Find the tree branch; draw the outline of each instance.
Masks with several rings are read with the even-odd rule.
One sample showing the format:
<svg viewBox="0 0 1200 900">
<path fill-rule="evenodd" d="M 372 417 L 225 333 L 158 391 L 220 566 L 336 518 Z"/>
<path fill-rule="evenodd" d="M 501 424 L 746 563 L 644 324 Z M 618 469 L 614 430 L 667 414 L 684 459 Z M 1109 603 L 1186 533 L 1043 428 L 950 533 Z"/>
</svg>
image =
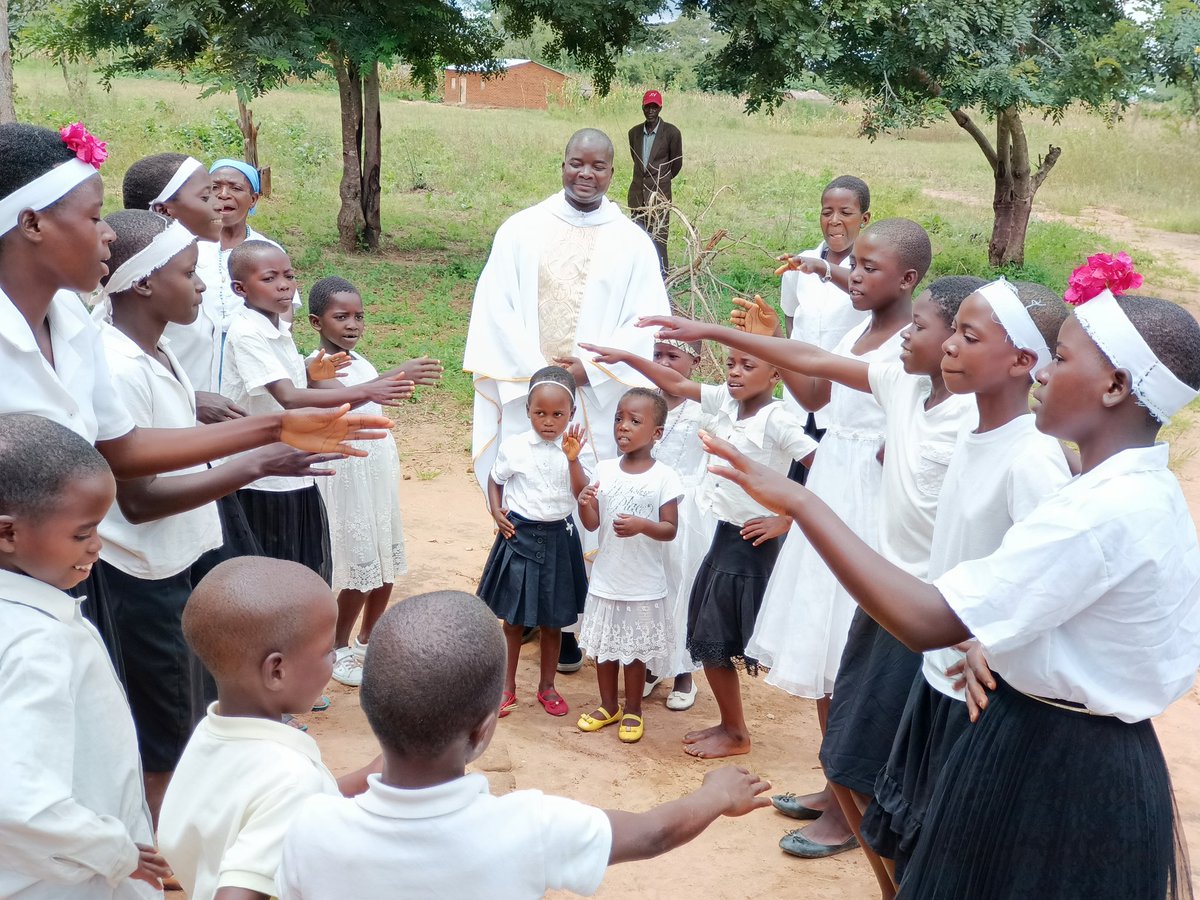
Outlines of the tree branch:
<svg viewBox="0 0 1200 900">
<path fill-rule="evenodd" d="M 996 151 L 986 136 L 963 110 L 956 108 L 949 111 L 958 125 L 966 131 L 975 141 L 982 151 L 995 175 L 998 162 Z"/>
<path fill-rule="evenodd" d="M 1039 157 L 1037 170 L 1032 177 L 1031 183 L 1033 192 L 1037 191 L 1056 163 L 1061 153 L 1061 147 L 1050 145 L 1048 149 L 1048 154 L 1044 157 Z"/>
</svg>

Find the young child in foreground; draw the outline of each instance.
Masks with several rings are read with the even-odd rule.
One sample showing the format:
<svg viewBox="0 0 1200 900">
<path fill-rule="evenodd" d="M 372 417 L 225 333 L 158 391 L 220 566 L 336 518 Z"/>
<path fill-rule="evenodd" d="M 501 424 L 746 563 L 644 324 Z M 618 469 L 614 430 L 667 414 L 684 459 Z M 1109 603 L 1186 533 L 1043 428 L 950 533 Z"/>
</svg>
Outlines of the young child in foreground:
<svg viewBox="0 0 1200 900">
<path fill-rule="evenodd" d="M 63 593 L 83 581 L 97 561 L 101 543 L 96 529 L 115 498 L 115 481 L 102 456 L 85 439 L 46 419 L 26 414 L 0 415 L 0 714 L 4 723 L 0 765 L 12 782 L 0 797 L 0 897 L 158 898 L 170 868 L 152 847 L 154 837 L 144 796 L 133 721 L 113 665 L 94 626 L 80 616 L 79 601 Z"/>
<path fill-rule="evenodd" d="M 599 551 L 592 568 L 588 596 L 580 634 L 580 645 L 596 662 L 601 706 L 577 720 L 581 731 L 592 732 L 619 721 L 618 738 L 625 743 L 636 743 L 644 735 L 642 704 L 647 666 L 662 672 L 667 663 L 666 580 L 663 545 L 676 537 L 682 485 L 676 473 L 651 455 L 656 441 L 662 437 L 667 411 L 663 395 L 649 389 L 633 387 L 618 403 L 613 431 L 620 457 L 598 463 L 594 480 L 578 496 L 580 522 L 590 531 L 599 531 Z M 623 666 L 625 678 L 625 707 L 618 702 L 618 675 Z"/>
<path fill-rule="evenodd" d="M 506 716 L 517 706 L 516 673 L 524 629 L 539 626 L 540 670 L 536 698 L 548 714 L 565 717 L 569 707 L 554 686 L 561 645 L 561 629 L 574 624 L 583 611 L 588 587 L 580 537 L 572 519 L 578 494 L 589 482 L 581 457 L 584 430 L 579 426 L 567 427 L 575 412 L 576 383 L 568 371 L 555 365 L 539 369 L 530 379 L 526 409 L 532 428 L 503 440 L 487 482 L 489 506 L 498 531 L 479 583 L 478 594 L 503 622 L 509 653 L 499 715 Z"/>
<path fill-rule="evenodd" d="M 361 683 L 361 668 L 373 626 L 386 608 L 397 576 L 407 573 L 407 565 L 398 493 L 400 478 L 399 457 L 393 440 L 369 445 L 366 458 L 344 460 L 333 477 L 318 482 L 330 518 L 332 554 L 332 585 L 337 594 L 339 608 L 333 678 L 342 683 L 355 687 Z M 338 371 L 338 384 L 352 388 L 380 378 L 372 363 L 354 350 L 366 330 L 363 299 L 356 288 L 346 280 L 332 275 L 314 282 L 308 297 L 309 322 L 320 336 L 320 346 L 309 359 L 324 354 L 335 359 L 339 354 L 349 356 L 349 365 Z M 386 374 L 402 374 L 419 384 L 437 384 L 442 369 L 435 359 L 410 362 L 434 364 L 419 377 L 402 366 Z M 382 415 L 382 407 L 372 401 L 362 406 L 360 411 Z M 362 622 L 357 635 L 352 642 L 350 632 L 361 612 Z"/>
<path fill-rule="evenodd" d="M 160 842 L 188 896 L 197 900 L 264 900 L 272 896 L 284 833 L 303 800 L 313 794 L 361 793 L 369 771 L 378 771 L 378 762 L 336 780 L 325 767 L 314 739 L 283 721 L 286 715 L 306 712 L 320 696 L 331 675 L 337 606 L 327 585 L 309 569 L 295 562 L 243 556 L 217 565 L 199 584 L 184 609 L 183 628 L 189 644 L 217 682 L 218 698 L 191 737 L 166 793 L 159 822 Z"/>
<path fill-rule="evenodd" d="M 752 675 L 757 673 L 758 660 L 747 654 L 747 644 L 790 520 L 772 514 L 745 494 L 710 476 L 700 486 L 700 505 L 718 520 L 710 548 L 696 575 L 689 601 L 687 649 L 702 666 L 719 708 L 719 724 L 684 734 L 684 752 L 699 758 L 715 758 L 749 753 L 750 738 L 742 704 L 738 667 L 743 667 Z M 664 391 L 700 402 L 703 413 L 713 419 L 712 430 L 735 442 L 741 449 L 776 470 L 787 472 L 794 460 L 805 460 L 816 448 L 816 442 L 805 434 L 803 423 L 772 396 L 781 376 L 776 368 L 748 354 L 732 351 L 726 359 L 726 384 L 719 386 L 700 384 L 674 370 L 622 350 L 582 344 L 602 364 L 627 363 Z"/>
<path fill-rule="evenodd" d="M 598 889 L 609 864 L 654 857 L 692 840 L 720 816 L 739 816 L 766 805 L 767 783 L 743 769 L 727 767 L 708 773 L 698 791 L 643 813 L 604 810 L 530 789 L 493 797 L 483 774 L 467 774 L 466 767 L 484 753 L 494 734 L 505 676 L 506 642 L 491 610 L 476 598 L 462 592 L 446 591 L 415 596 L 391 607 L 377 623 L 364 669 L 360 702 L 383 749 L 383 773 L 370 776 L 366 793 L 351 800 L 313 796 L 293 822 L 285 841 L 277 891 L 281 900 L 336 897 L 371 898 L 537 898 L 556 888 L 590 896 Z"/>
<path fill-rule="evenodd" d="M 1051 364 L 1039 371 L 1035 415 L 1039 431 L 1079 444 L 1082 472 L 1009 529 L 994 554 L 959 563 L 930 584 L 905 573 L 864 545 L 819 499 L 743 457 L 725 442 L 706 441 L 710 451 L 735 465 L 717 470 L 777 510 L 789 512 L 865 611 L 914 650 L 953 646 L 973 635 L 988 658 L 967 657 L 968 701 L 986 710 L 963 734 L 941 773 L 916 850 L 899 885 L 905 900 L 941 897 L 1156 898 L 1192 897 L 1189 872 L 1166 764 L 1150 721 L 1190 689 L 1200 660 L 1200 549 L 1182 490 L 1168 468 L 1168 448 L 1157 436 L 1169 417 L 1200 396 L 1200 325 L 1176 304 L 1147 297 L 1116 298 L 1112 292 L 1142 281 L 1119 261 L 1102 254 L 1074 274 L 1067 299 L 1078 305 L 1060 329 Z"/>
</svg>

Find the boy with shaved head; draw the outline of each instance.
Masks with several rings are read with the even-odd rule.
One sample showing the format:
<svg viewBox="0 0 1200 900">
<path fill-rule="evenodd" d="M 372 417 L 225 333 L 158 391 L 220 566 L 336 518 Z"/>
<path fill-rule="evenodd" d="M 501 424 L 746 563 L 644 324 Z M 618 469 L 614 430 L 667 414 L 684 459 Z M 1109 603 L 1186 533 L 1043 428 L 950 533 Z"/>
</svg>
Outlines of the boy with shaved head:
<svg viewBox="0 0 1200 900">
<path fill-rule="evenodd" d="M 486 750 L 496 726 L 504 674 L 505 644 L 493 612 L 477 597 L 453 590 L 410 597 L 384 614 L 373 631 L 361 692 L 362 707 L 385 752 L 382 773 L 369 777 L 367 791 L 352 801 L 314 795 L 294 821 L 285 843 L 278 885 L 281 900 L 334 897 L 378 898 L 480 897 L 535 898 L 554 888 L 593 895 L 610 864 L 654 857 L 693 839 L 721 815 L 738 816 L 769 803 L 761 794 L 770 786 L 742 769 L 728 767 L 709 772 L 698 791 L 640 814 L 602 809 L 528 789 L 494 797 L 483 774 L 466 774 L 466 767 Z"/>
<path fill-rule="evenodd" d="M 297 563 L 260 557 L 241 557 L 219 564 L 197 585 L 184 611 L 183 626 L 188 643 L 216 680 L 219 695 L 187 745 L 165 797 L 159 823 L 160 846 L 189 897 L 223 900 L 265 900 L 275 894 L 274 881 L 286 828 L 304 800 L 314 794 L 362 791 L 367 773 L 378 769 L 376 763 L 336 781 L 322 762 L 317 744 L 305 733 L 283 722 L 286 715 L 309 711 L 331 677 L 337 607 L 329 587 L 317 574 Z"/>
</svg>

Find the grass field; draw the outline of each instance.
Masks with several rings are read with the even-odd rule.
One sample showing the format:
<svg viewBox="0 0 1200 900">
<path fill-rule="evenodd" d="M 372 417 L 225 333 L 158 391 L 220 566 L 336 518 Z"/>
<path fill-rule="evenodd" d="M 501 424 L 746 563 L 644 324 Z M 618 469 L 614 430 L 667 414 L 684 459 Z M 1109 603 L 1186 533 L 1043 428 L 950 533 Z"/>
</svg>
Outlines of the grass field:
<svg viewBox="0 0 1200 900">
<path fill-rule="evenodd" d="M 469 417 L 470 382 L 458 369 L 473 288 L 496 228 L 506 217 L 558 190 L 562 145 L 574 129 L 592 125 L 609 131 L 619 147 L 611 198 L 623 202 L 630 172 L 623 133 L 640 120 L 639 93 L 625 88 L 604 99 L 574 98 L 549 112 L 468 110 L 389 97 L 384 100 L 383 249 L 375 256 L 348 256 L 337 250 L 335 224 L 340 157 L 337 96 L 329 87 L 296 85 L 257 101 L 261 160 L 272 167 L 274 195 L 262 204 L 253 226 L 287 246 L 305 284 L 335 272 L 358 284 L 368 301 L 372 327 L 361 349 L 382 368 L 418 351 L 438 356 L 447 364 L 446 389 L 425 400 L 458 421 Z M 701 223 L 705 234 L 724 227 L 742 243 L 720 258 L 719 275 L 736 289 L 778 299 L 771 256 L 817 243 L 816 207 L 822 184 L 842 172 L 860 175 L 872 185 L 874 217 L 909 216 L 927 227 L 935 247 L 934 273 L 987 274 L 986 245 L 990 230 L 991 176 L 974 144 L 952 123 L 871 143 L 856 137 L 853 111 L 833 106 L 794 102 L 773 116 L 745 116 L 734 98 L 668 95 L 663 117 L 681 126 L 686 164 L 675 186 L 676 203 L 689 215 L 697 214 L 726 186 Z M 1061 160 L 1038 196 L 1035 208 L 1072 216 L 1085 207 L 1105 207 L 1160 229 L 1200 232 L 1200 139 L 1165 118 L 1144 112 L 1108 128 L 1095 118 L 1072 113 L 1058 129 L 1039 121 L 1028 123 L 1033 148 L 1045 148 L 1052 140 L 1064 148 Z M 80 118 L 109 143 L 112 159 L 105 169 L 109 210 L 120 208 L 120 180 L 127 165 L 145 154 L 175 149 L 208 160 L 241 150 L 230 97 L 198 98 L 198 88 L 161 78 L 119 79 L 108 94 L 95 84 L 78 104 L 69 100 L 59 70 L 34 60 L 17 65 L 18 110 L 22 120 L 55 126 Z M 1087 254 L 1113 245 L 1098 235 L 1062 223 L 1036 222 L 1030 228 L 1025 269 L 1014 274 L 1061 289 L 1070 270 Z M 1179 274 L 1142 253 L 1137 260 L 1149 281 Z M 298 342 L 312 345 L 305 327 L 299 327 Z"/>
</svg>

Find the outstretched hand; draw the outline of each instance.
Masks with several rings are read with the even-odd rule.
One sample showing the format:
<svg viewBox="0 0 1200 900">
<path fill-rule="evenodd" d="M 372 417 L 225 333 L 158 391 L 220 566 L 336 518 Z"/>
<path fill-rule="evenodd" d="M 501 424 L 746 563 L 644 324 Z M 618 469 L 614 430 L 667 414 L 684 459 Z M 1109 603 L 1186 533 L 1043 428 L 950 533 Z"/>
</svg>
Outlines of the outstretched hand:
<svg viewBox="0 0 1200 900">
<path fill-rule="evenodd" d="M 350 404 L 344 404 L 339 407 L 327 409 L 311 408 L 287 410 L 283 413 L 279 439 L 290 446 L 313 453 L 338 453 L 348 456 L 367 457 L 367 450 L 352 446 L 348 441 L 384 439 L 389 437 L 393 423 L 386 417 L 361 414 L 349 414 Z"/>
<path fill-rule="evenodd" d="M 329 463 L 346 458 L 342 453 L 315 453 L 299 450 L 282 443 L 275 443 L 253 451 L 259 461 L 262 477 L 276 476 L 281 477 L 315 477 L 335 475 L 335 470 L 323 467 Z"/>
<path fill-rule="evenodd" d="M 564 357 L 555 357 L 551 360 L 553 364 L 570 372 L 575 381 L 577 386 L 582 386 L 589 383 L 589 377 L 581 359 L 575 356 L 568 356 Z"/>
<path fill-rule="evenodd" d="M 343 350 L 329 356 L 323 348 L 319 348 L 315 357 L 309 361 L 306 368 L 308 379 L 310 383 L 334 379 L 345 374 L 341 371 L 348 367 L 352 361 L 350 355 Z"/>
<path fill-rule="evenodd" d="M 824 271 L 825 262 L 822 258 L 800 255 L 789 255 L 785 254 L 777 258 L 785 263 L 774 271 L 776 276 L 781 276 L 788 271 L 796 271 L 806 274 L 813 274 Z"/>
<path fill-rule="evenodd" d="M 580 343 L 578 347 L 588 352 L 594 354 L 594 362 L 609 365 L 614 365 L 624 362 L 630 355 L 627 351 L 616 348 L 602 346 L 586 343 Z"/>
<path fill-rule="evenodd" d="M 733 327 L 741 331 L 755 335 L 774 336 L 779 333 L 779 318 L 777 312 L 756 293 L 752 301 L 738 297 L 733 298 L 734 307 L 730 313 L 730 322 Z"/>
<path fill-rule="evenodd" d="M 562 440 L 562 449 L 569 462 L 575 462 L 579 457 L 581 451 L 586 442 L 586 432 L 580 424 L 572 424 L 567 430 Z"/>
<path fill-rule="evenodd" d="M 420 357 L 409 360 L 387 372 L 386 375 L 403 375 L 418 386 L 430 386 L 439 384 L 444 370 L 440 360 L 427 357 Z"/>
<path fill-rule="evenodd" d="M 658 327 L 659 331 L 656 336 L 661 339 L 688 342 L 702 341 L 707 338 L 707 326 L 703 323 L 690 319 L 674 316 L 650 316 L 638 318 L 637 327 Z"/>
<path fill-rule="evenodd" d="M 705 776 L 701 790 L 723 795 L 722 814 L 731 817 L 739 817 L 757 809 L 764 808 L 771 805 L 770 799 L 763 795 L 771 789 L 771 784 L 744 768 L 735 766 L 726 766 L 709 772 Z"/>
<path fill-rule="evenodd" d="M 744 455 L 730 443 L 702 430 L 699 435 L 707 452 L 730 463 L 730 467 L 714 465 L 708 467 L 709 471 L 736 484 L 754 499 L 767 508 L 780 515 L 787 516 L 794 503 L 803 497 L 804 488 L 795 482 Z"/>
<path fill-rule="evenodd" d="M 990 669 L 983 647 L 978 641 L 970 640 L 956 646 L 955 649 L 966 654 L 963 660 L 946 669 L 946 674 L 952 677 L 957 676 L 953 686 L 955 690 L 964 690 L 970 721 L 976 722 L 989 703 L 987 691 L 996 689 L 995 676 Z"/>
</svg>

